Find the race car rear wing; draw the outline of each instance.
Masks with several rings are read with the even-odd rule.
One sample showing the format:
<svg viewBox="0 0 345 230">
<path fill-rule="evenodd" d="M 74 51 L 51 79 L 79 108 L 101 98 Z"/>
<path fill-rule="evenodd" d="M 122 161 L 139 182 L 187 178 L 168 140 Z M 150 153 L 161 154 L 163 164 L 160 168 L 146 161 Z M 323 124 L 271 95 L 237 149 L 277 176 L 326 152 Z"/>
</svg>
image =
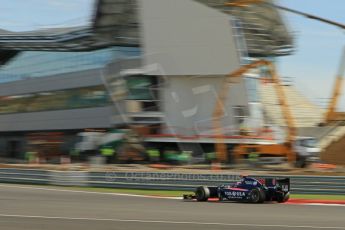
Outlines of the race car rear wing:
<svg viewBox="0 0 345 230">
<path fill-rule="evenodd" d="M 283 179 L 277 179 L 276 182 L 276 186 L 281 188 L 283 192 L 289 192 L 290 190 L 290 178 L 285 178 Z"/>
</svg>

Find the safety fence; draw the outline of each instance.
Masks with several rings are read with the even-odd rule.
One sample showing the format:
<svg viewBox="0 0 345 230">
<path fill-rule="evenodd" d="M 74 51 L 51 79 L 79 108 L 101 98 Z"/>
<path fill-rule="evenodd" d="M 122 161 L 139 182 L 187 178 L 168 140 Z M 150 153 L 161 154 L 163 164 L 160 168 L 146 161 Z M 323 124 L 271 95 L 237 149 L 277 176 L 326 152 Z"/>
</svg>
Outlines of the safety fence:
<svg viewBox="0 0 345 230">
<path fill-rule="evenodd" d="M 111 188 L 147 189 L 174 190 L 181 190 L 192 191 L 196 186 L 203 185 L 217 185 L 227 183 L 235 182 L 239 180 L 239 175 L 228 174 L 224 173 L 212 174 L 205 174 L 158 172 L 127 172 L 119 171 L 97 172 L 73 171 L 57 171 L 45 170 L 15 169 L 7 168 L 5 169 L 0 169 L 0 183 L 14 183 L 27 184 L 50 185 L 77 186 Z M 345 195 L 345 176 L 302 176 L 276 175 L 272 176 L 266 175 L 252 175 L 257 178 L 276 177 L 282 178 L 288 176 L 291 180 L 291 189 L 292 193 L 301 194 L 316 194 Z"/>
</svg>

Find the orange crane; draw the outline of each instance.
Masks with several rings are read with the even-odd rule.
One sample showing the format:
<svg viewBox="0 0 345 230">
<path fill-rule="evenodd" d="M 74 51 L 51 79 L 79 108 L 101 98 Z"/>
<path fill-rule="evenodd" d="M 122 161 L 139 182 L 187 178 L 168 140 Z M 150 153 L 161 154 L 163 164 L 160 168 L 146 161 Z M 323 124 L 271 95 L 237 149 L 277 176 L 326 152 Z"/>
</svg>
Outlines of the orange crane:
<svg viewBox="0 0 345 230">
<path fill-rule="evenodd" d="M 339 97 L 341 96 L 341 92 L 343 83 L 343 76 L 345 69 L 345 48 L 344 48 L 341 59 L 339 68 L 337 73 L 336 78 L 333 89 L 331 100 L 329 103 L 324 120 L 324 124 L 327 124 L 333 121 L 341 120 L 345 120 L 344 117 L 340 117 L 341 113 L 336 112 L 336 108 L 338 103 Z"/>
<path fill-rule="evenodd" d="M 235 152 L 235 158 L 237 158 L 241 155 L 247 154 L 247 149 L 255 148 L 257 152 L 265 153 L 272 155 L 285 155 L 290 162 L 294 162 L 296 158 L 296 154 L 294 153 L 292 143 L 294 142 L 296 134 L 296 128 L 295 130 L 294 120 L 292 116 L 288 105 L 286 99 L 281 82 L 277 74 L 274 66 L 271 62 L 264 60 L 259 60 L 249 64 L 245 65 L 235 71 L 231 73 L 227 76 L 223 85 L 221 89 L 218 94 L 218 99 L 215 106 L 213 114 L 213 124 L 217 139 L 216 142 L 215 148 L 217 155 L 217 159 L 222 162 L 225 162 L 227 159 L 227 150 L 224 138 L 221 121 L 224 111 L 223 106 L 229 92 L 229 87 L 231 79 L 236 78 L 243 77 L 243 74 L 247 72 L 252 69 L 259 67 L 267 67 L 271 77 L 273 83 L 277 92 L 279 104 L 282 110 L 282 113 L 287 124 L 287 133 L 286 140 L 284 144 L 256 145 L 240 145 L 236 147 Z"/>
</svg>

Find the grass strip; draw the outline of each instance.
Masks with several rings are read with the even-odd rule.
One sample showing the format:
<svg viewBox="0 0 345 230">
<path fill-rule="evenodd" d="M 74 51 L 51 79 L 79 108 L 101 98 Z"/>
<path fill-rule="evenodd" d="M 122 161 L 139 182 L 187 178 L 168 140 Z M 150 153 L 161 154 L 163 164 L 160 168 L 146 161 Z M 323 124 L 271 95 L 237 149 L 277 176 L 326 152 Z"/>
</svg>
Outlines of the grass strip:
<svg viewBox="0 0 345 230">
<path fill-rule="evenodd" d="M 192 193 L 192 190 L 191 192 L 187 191 L 163 190 L 150 190 L 128 189 L 123 189 L 103 188 L 81 187 L 74 188 L 72 187 L 69 189 L 74 189 L 99 192 L 121 193 L 129 194 L 142 195 L 163 196 L 176 197 L 180 197 L 184 194 Z M 292 194 L 291 193 L 290 198 L 301 199 L 322 200 L 345 200 L 345 195 L 328 195 L 302 194 Z"/>
</svg>

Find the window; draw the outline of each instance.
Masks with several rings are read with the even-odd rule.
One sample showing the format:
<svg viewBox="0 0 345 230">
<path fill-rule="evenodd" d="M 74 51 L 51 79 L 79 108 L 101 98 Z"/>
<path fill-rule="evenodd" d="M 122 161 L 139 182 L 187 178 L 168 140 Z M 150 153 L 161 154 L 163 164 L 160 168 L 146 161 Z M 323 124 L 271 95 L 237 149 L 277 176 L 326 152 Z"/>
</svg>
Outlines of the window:
<svg viewBox="0 0 345 230">
<path fill-rule="evenodd" d="M 244 106 L 233 106 L 234 116 L 236 125 L 237 124 L 242 124 L 245 120 L 247 118 L 247 114 L 246 109 Z"/>
<path fill-rule="evenodd" d="M 127 99 L 130 100 L 156 100 L 156 81 L 157 81 L 155 76 L 139 75 L 133 75 L 127 77 L 127 82 L 128 94 Z"/>
<path fill-rule="evenodd" d="M 115 47 L 117 46 L 108 48 L 91 51 L 81 52 L 64 52 L 42 51 L 25 51 L 20 53 L 14 58 L 0 68 L 0 82 L 7 82 L 39 77 L 47 77 L 56 75 L 101 68 L 105 67 L 109 62 L 130 57 L 137 57 L 140 53 L 140 49 L 135 47 Z"/>
<path fill-rule="evenodd" d="M 0 97 L 0 114 L 13 113 L 33 112 L 42 111 L 56 110 L 71 109 L 93 107 L 99 107 L 108 105 L 109 103 L 108 95 L 103 86 L 95 86 L 91 87 L 72 89 L 63 90 L 48 92 L 41 92 L 29 94 L 6 96 Z"/>
</svg>

